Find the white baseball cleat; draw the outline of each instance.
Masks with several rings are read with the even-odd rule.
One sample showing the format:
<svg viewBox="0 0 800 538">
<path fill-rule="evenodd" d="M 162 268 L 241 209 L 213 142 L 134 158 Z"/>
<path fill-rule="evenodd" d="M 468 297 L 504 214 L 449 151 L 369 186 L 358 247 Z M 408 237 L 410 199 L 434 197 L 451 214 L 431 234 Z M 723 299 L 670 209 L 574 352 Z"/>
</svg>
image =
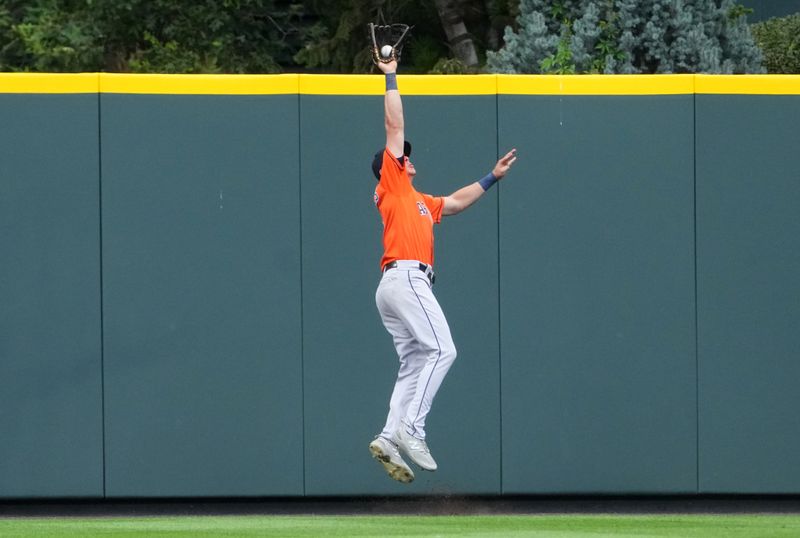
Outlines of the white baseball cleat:
<svg viewBox="0 0 800 538">
<path fill-rule="evenodd" d="M 402 458 L 395 444 L 382 437 L 377 437 L 369 445 L 369 450 L 373 457 L 382 464 L 389 476 L 393 479 L 403 483 L 411 483 L 414 479 L 414 473 Z"/>
<path fill-rule="evenodd" d="M 395 440 L 399 448 L 416 464 L 424 470 L 431 471 L 435 471 L 438 467 L 430 452 L 425 440 L 419 439 L 407 433 L 404 426 L 401 426 L 395 434 Z"/>
</svg>

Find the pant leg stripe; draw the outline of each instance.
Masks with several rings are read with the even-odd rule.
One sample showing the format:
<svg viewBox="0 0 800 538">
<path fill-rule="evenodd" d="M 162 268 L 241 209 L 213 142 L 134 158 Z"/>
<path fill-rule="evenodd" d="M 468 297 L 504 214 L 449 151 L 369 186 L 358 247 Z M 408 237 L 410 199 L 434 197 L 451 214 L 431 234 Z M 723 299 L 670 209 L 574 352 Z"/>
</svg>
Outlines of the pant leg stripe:
<svg viewBox="0 0 800 538">
<path fill-rule="evenodd" d="M 423 305 L 421 300 L 414 287 L 411 278 L 411 271 L 407 272 L 409 284 L 419 303 L 421 308 L 425 315 L 431 329 L 436 342 L 438 355 L 425 385 L 419 405 L 417 413 L 414 419 L 415 424 L 419 415 L 429 383 L 441 356 L 441 347 L 436 332 L 428 314 Z M 414 424 L 411 425 L 415 433 L 416 432 L 416 428 Z"/>
</svg>

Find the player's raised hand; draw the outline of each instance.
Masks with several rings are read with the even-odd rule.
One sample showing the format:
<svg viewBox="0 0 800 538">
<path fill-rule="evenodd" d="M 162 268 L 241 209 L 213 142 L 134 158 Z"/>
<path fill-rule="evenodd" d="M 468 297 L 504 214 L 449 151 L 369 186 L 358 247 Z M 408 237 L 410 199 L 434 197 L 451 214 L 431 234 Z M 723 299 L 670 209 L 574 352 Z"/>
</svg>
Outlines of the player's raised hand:
<svg viewBox="0 0 800 538">
<path fill-rule="evenodd" d="M 378 62 L 377 65 L 380 70 L 384 73 L 389 73 L 396 72 L 398 65 L 397 60 L 393 59 L 392 61 L 388 62 Z"/>
<path fill-rule="evenodd" d="M 506 155 L 499 159 L 494 168 L 492 173 L 498 180 L 505 176 L 515 161 L 517 157 L 516 156 L 516 148 L 510 150 Z"/>
</svg>

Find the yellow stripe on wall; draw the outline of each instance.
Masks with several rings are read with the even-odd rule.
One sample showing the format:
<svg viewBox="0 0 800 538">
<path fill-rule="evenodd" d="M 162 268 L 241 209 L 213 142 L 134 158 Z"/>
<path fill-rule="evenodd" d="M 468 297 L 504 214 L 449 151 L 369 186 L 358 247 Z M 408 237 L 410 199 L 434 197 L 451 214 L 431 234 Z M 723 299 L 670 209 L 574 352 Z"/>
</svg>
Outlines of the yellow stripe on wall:
<svg viewBox="0 0 800 538">
<path fill-rule="evenodd" d="M 537 95 L 653 95 L 692 94 L 694 90 L 694 75 L 498 75 L 498 94 Z"/>
<path fill-rule="evenodd" d="M 800 75 L 502 75 L 401 75 L 397 79 L 402 95 L 427 95 L 438 96 L 515 94 L 520 95 L 644 95 L 709 94 L 800 95 Z M 385 86 L 382 75 L 322 75 L 300 74 L 262 75 L 179 75 L 91 73 L 72 74 L 0 73 L 0 93 L 66 94 L 75 93 L 252 95 L 287 94 L 330 95 L 383 95 Z"/>
<path fill-rule="evenodd" d="M 140 94 L 175 94 L 250 95 L 279 94 L 298 94 L 298 76 L 293 74 L 269 75 L 175 75 L 153 74 L 121 74 L 101 73 L 100 78 L 100 93 Z"/>
<path fill-rule="evenodd" d="M 398 85 L 402 95 L 494 95 L 497 91 L 496 75 L 400 75 L 398 77 Z M 299 75 L 300 81 L 299 87 L 301 94 L 327 95 L 383 95 L 385 91 L 385 83 L 383 75 Z"/>
<path fill-rule="evenodd" d="M 384 81 L 382 76 L 376 75 L 312 75 L 300 74 L 299 79 L 299 94 L 329 95 L 382 95 L 384 91 Z"/>
<path fill-rule="evenodd" d="M 402 93 L 406 95 L 495 95 L 497 91 L 497 75 L 399 75 L 398 84 Z"/>
<path fill-rule="evenodd" d="M 695 91 L 699 94 L 745 94 L 768 95 L 795 95 L 800 94 L 800 75 L 705 75 L 697 74 L 695 78 Z"/>
<path fill-rule="evenodd" d="M 64 74 L 34 73 L 0 73 L 0 93 L 21 93 L 52 94 L 97 93 L 99 87 L 98 83 L 99 73 Z"/>
</svg>

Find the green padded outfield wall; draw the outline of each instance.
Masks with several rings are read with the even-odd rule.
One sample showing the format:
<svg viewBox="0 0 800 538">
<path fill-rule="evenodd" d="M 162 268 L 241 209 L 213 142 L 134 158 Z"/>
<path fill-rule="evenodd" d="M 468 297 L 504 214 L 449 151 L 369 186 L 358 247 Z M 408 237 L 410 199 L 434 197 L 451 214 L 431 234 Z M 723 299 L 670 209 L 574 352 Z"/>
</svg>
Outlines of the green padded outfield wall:
<svg viewBox="0 0 800 538">
<path fill-rule="evenodd" d="M 503 466 L 504 493 L 692 493 L 696 486 L 696 428 L 693 230 L 693 96 L 680 93 L 691 91 L 691 77 L 671 95 L 647 95 L 659 87 L 643 87 L 641 95 L 577 95 L 567 86 L 567 95 L 499 95 L 500 145 L 518 145 L 520 165 L 500 189 L 500 220 Z M 601 79 L 592 92 L 614 92 L 613 79 Z"/>
<path fill-rule="evenodd" d="M 382 228 L 372 200 L 371 156 L 383 145 L 382 79 L 378 76 L 181 76 L 83 75 L 0 75 L 3 254 L 0 317 L 0 497 L 199 497 L 460 494 L 800 493 L 797 410 L 798 286 L 798 166 L 794 155 L 800 111 L 800 77 L 649 76 L 400 76 L 408 137 L 413 143 L 419 190 L 444 195 L 484 175 L 503 151 L 516 146 L 520 158 L 511 175 L 468 211 L 437 226 L 436 293 L 449 319 L 459 354 L 429 418 L 429 440 L 441 467 L 407 487 L 393 482 L 370 459 L 366 446 L 384 422 L 398 360 L 374 305 Z"/>
<path fill-rule="evenodd" d="M 101 366 L 98 102 L 93 76 L 74 79 L 65 86 L 70 93 L 57 94 L 21 92 L 6 93 L 0 82 L 0 228 L 0 431 L 0 497 L 98 497 L 103 495 L 103 442 Z"/>
<path fill-rule="evenodd" d="M 105 405 L 106 463 L 106 494 L 110 497 L 302 495 L 302 403 L 300 313 L 300 264 L 297 95 L 191 95 L 129 94 L 123 78 L 112 89 L 101 94 Z M 168 78 L 165 89 L 154 83 L 155 90 L 171 91 Z"/>
<path fill-rule="evenodd" d="M 799 152 L 800 100 L 797 95 L 701 95 L 697 95 L 697 276 L 700 449 L 700 491 L 704 493 L 797 493 L 800 488 L 800 386 L 800 166 Z"/>
</svg>

